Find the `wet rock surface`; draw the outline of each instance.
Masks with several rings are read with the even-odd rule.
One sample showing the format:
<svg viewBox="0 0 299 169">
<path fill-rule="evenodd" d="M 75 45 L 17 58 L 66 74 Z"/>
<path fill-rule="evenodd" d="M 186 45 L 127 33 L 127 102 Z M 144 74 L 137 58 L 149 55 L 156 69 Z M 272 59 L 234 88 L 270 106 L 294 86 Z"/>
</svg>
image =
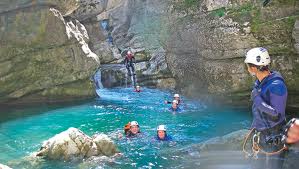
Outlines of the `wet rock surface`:
<svg viewBox="0 0 299 169">
<path fill-rule="evenodd" d="M 101 134 L 95 135 L 91 137 L 87 136 L 81 131 L 75 128 L 71 128 L 61 133 L 56 135 L 43 143 L 40 150 L 34 155 L 48 159 L 56 160 L 63 159 L 61 160 L 83 159 L 88 158 L 94 156 L 110 156 L 115 155 L 118 151 L 115 145 L 111 139 L 107 135 Z"/>
<path fill-rule="evenodd" d="M 5 165 L 1 164 L 0 165 L 0 169 L 11 169 L 11 168 Z"/>
</svg>

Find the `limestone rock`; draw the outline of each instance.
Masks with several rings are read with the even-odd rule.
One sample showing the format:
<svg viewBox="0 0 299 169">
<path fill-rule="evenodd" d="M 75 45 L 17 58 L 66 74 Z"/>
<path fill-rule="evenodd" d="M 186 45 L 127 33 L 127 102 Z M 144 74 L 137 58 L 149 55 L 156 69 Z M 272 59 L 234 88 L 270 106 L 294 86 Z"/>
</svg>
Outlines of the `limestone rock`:
<svg viewBox="0 0 299 169">
<path fill-rule="evenodd" d="M 242 148 L 243 143 L 246 136 L 249 132 L 249 130 L 248 130 L 242 129 L 244 130 L 239 130 L 228 134 L 221 137 L 216 137 L 208 140 L 198 145 L 199 146 L 198 148 L 201 152 L 204 151 L 226 150 L 233 150 L 238 151 L 236 150 L 241 150 Z"/>
<path fill-rule="evenodd" d="M 11 169 L 11 168 L 5 165 L 1 164 L 0 165 L 0 169 Z"/>
<path fill-rule="evenodd" d="M 247 50 L 253 47 L 262 46 L 268 49 L 273 62 L 271 69 L 280 71 L 286 79 L 289 91 L 296 91 L 294 86 L 298 85 L 299 81 L 293 78 L 298 76 L 298 71 L 296 71 L 298 64 L 298 50 L 294 50 L 294 45 L 298 44 L 296 40 L 297 33 L 296 24 L 294 29 L 294 23 L 297 17 L 293 18 L 298 11 L 298 2 L 289 3 L 277 2 L 271 1 L 267 8 L 263 8 L 259 5 L 246 0 L 228 1 L 209 0 L 203 1 L 202 5 L 208 2 L 212 3 L 210 9 L 215 9 L 221 7 L 225 8 L 208 12 L 199 10 L 195 14 L 181 18 L 174 18 L 174 23 L 170 29 L 170 35 L 165 48 L 167 65 L 177 81 L 177 87 L 187 94 L 197 97 L 202 97 L 205 93 L 223 97 L 222 101 L 229 103 L 246 104 L 253 81 L 244 66 L 244 57 Z M 289 96 L 290 104 L 295 104 L 295 95 Z M 293 34 L 295 41 L 290 38 Z M 261 12 L 260 16 L 255 15 L 259 12 Z M 254 21 L 259 20 L 259 22 Z"/>
<path fill-rule="evenodd" d="M 296 44 L 295 42 L 294 46 L 298 53 L 299 53 L 299 20 L 296 20 L 295 25 L 294 23 L 293 35 L 292 33 L 294 40 L 295 38 L 295 40 Z"/>
<path fill-rule="evenodd" d="M 210 11 L 218 9 L 223 7 L 227 7 L 229 5 L 229 1 L 231 0 L 204 0 L 203 5 L 207 10 L 208 11 Z"/>
<path fill-rule="evenodd" d="M 88 82 L 91 75 L 99 65 L 94 61 L 86 57 L 81 48 L 80 44 L 73 39 L 68 39 L 64 25 L 59 18 L 55 17 L 49 9 L 51 6 L 60 4 L 63 9 L 63 4 L 68 2 L 69 8 L 75 1 L 65 1 L 58 3 L 55 1 L 40 3 L 41 2 L 32 3 L 29 1 L 23 4 L 21 0 L 10 2 L 6 1 L 1 3 L 0 12 L 0 43 L 1 47 L 0 52 L 1 57 L 0 62 L 0 85 L 3 86 L 0 90 L 0 102 L 14 102 L 18 103 L 43 102 L 56 102 L 75 99 L 82 99 L 94 96 L 93 84 Z"/>
<path fill-rule="evenodd" d="M 59 159 L 68 160 L 80 158 L 79 159 L 87 158 L 93 156 L 100 156 L 104 155 L 106 156 L 110 156 L 114 155 L 118 151 L 112 140 L 107 136 L 102 134 L 93 136 L 92 138 L 88 136 L 81 131 L 75 128 L 71 128 L 61 133 L 56 135 L 48 140 L 44 142 L 40 150 L 36 154 L 36 156 L 40 156 L 48 159 L 52 159 L 57 160 Z"/>
</svg>

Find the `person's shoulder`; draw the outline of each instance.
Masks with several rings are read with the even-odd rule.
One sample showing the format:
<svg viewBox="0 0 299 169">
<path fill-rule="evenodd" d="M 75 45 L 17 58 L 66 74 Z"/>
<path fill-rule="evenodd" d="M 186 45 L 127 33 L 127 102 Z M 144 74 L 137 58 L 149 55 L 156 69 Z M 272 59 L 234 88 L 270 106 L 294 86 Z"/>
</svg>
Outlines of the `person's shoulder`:
<svg viewBox="0 0 299 169">
<path fill-rule="evenodd" d="M 277 79 L 275 80 L 273 80 L 269 86 L 268 86 L 271 93 L 278 95 L 283 95 L 287 92 L 287 88 L 283 80 Z"/>
<path fill-rule="evenodd" d="M 167 141 L 172 141 L 174 139 L 169 135 L 167 135 Z"/>
</svg>

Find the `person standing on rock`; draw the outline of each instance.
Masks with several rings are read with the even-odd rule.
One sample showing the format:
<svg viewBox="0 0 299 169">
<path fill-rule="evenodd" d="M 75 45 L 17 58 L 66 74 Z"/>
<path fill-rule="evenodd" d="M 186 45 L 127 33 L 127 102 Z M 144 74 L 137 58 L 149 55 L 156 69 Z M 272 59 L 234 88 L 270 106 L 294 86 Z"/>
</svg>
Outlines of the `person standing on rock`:
<svg viewBox="0 0 299 169">
<path fill-rule="evenodd" d="M 247 52 L 245 62 L 248 72 L 253 76 L 257 78 L 254 84 L 253 89 L 251 93 L 251 100 L 253 101 L 252 110 L 253 116 L 253 120 L 251 128 L 254 129 L 254 132 L 252 144 L 254 145 L 258 144 L 262 150 L 255 151 L 257 159 L 252 161 L 252 167 L 256 169 L 282 169 L 283 159 L 285 152 L 278 150 L 283 150 L 284 145 L 281 141 L 280 133 L 282 133 L 283 127 L 285 124 L 285 111 L 288 92 L 283 78 L 278 72 L 274 71 L 270 71 L 269 66 L 271 61 L 268 52 L 265 48 L 259 47 L 251 49 Z M 264 152 L 278 152 L 273 154 L 269 154 L 261 153 L 263 149 Z"/>
</svg>

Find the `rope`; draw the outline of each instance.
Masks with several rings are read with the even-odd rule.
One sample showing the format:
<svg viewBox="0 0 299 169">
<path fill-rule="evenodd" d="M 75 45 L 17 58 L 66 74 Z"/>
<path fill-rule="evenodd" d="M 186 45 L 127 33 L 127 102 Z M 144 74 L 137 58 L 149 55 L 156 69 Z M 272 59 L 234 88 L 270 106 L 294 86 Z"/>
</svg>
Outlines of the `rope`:
<svg viewBox="0 0 299 169">
<path fill-rule="evenodd" d="M 248 156 L 256 155 L 260 152 L 261 153 L 269 156 L 278 154 L 282 152 L 283 151 L 288 149 L 288 147 L 284 144 L 283 148 L 279 149 L 281 150 L 271 152 L 267 152 L 262 149 L 259 145 L 258 140 L 257 143 L 254 139 L 253 142 L 252 149 L 253 153 L 250 153 L 246 151 L 246 145 L 250 135 L 252 134 L 255 129 L 254 128 L 250 130 L 250 131 L 245 138 L 245 140 L 243 144 L 243 152 Z"/>
<path fill-rule="evenodd" d="M 243 152 L 248 156 L 250 156 L 251 153 L 247 152 L 245 148 L 249 137 L 252 133 L 254 130 L 254 128 L 250 130 L 250 132 L 246 135 L 245 140 L 243 144 Z"/>
<path fill-rule="evenodd" d="M 271 152 L 267 152 L 265 151 L 261 148 L 260 147 L 257 143 L 255 147 L 261 152 L 261 153 L 269 156 L 278 154 L 282 152 L 283 151 L 288 149 L 289 148 L 285 145 L 279 150 Z"/>
</svg>

